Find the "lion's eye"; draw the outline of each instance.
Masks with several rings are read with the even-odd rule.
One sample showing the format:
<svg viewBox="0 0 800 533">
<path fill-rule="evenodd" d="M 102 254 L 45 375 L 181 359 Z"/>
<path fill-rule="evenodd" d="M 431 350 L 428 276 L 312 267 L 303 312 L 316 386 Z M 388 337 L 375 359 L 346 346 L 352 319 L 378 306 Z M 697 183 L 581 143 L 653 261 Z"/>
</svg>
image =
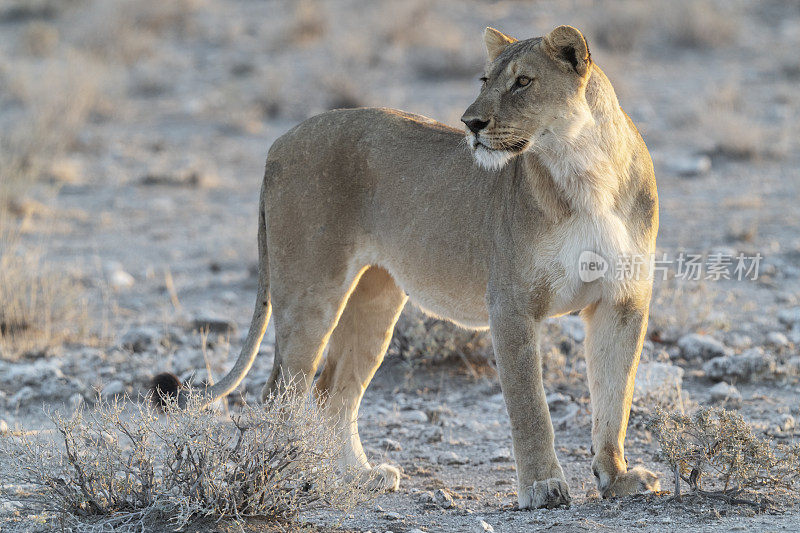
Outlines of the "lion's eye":
<svg viewBox="0 0 800 533">
<path fill-rule="evenodd" d="M 518 76 L 515 81 L 515 85 L 518 87 L 525 87 L 530 84 L 531 80 L 532 79 L 526 76 Z"/>
</svg>

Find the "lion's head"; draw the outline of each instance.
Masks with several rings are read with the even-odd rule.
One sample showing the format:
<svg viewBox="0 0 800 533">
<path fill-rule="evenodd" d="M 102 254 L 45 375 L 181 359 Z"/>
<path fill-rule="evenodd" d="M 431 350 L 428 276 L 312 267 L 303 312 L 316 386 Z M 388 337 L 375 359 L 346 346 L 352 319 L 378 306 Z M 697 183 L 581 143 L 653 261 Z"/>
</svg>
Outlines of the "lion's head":
<svg viewBox="0 0 800 533">
<path fill-rule="evenodd" d="M 486 28 L 484 36 L 488 60 L 480 93 L 461 118 L 467 127 L 467 141 L 478 163 L 487 169 L 499 169 L 514 156 L 537 145 L 537 140 L 550 135 L 567 141 L 575 136 L 592 118 L 585 96 L 586 85 L 592 69 L 592 63 L 585 39 L 577 29 L 569 26 L 559 26 L 545 36 L 518 41 L 492 28 Z"/>
</svg>

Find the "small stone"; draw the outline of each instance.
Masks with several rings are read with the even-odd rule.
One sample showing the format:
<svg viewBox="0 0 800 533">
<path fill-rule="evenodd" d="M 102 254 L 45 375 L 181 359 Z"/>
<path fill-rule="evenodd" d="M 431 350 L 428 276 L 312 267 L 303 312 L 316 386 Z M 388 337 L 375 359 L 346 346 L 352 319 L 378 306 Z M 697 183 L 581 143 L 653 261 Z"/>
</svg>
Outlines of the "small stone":
<svg viewBox="0 0 800 533">
<path fill-rule="evenodd" d="M 733 386 L 723 381 L 716 384 L 709 389 L 711 400 L 715 402 L 730 401 L 737 404 L 741 402 L 742 397 L 738 390 Z"/>
<path fill-rule="evenodd" d="M 395 512 L 386 512 L 383 517 L 389 520 L 401 520 L 403 516 L 399 513 Z"/>
<path fill-rule="evenodd" d="M 683 155 L 674 154 L 663 162 L 669 171 L 681 177 L 694 177 L 706 174 L 711 170 L 712 162 L 710 157 L 702 154 L 698 155 L 691 154 Z"/>
<path fill-rule="evenodd" d="M 123 382 L 119 380 L 114 380 L 107 383 L 101 390 L 101 394 L 104 399 L 111 399 L 116 396 L 121 395 L 125 393 L 125 386 Z"/>
<path fill-rule="evenodd" d="M 24 386 L 16 393 L 10 398 L 8 402 L 11 406 L 15 406 L 24 404 L 32 400 L 37 397 L 36 391 L 30 386 Z"/>
<path fill-rule="evenodd" d="M 554 427 L 560 429 L 564 429 L 575 420 L 579 411 L 579 406 L 575 403 L 570 403 L 559 409 L 551 410 L 551 420 Z"/>
<path fill-rule="evenodd" d="M 797 344 L 800 344 L 800 322 L 793 325 L 791 330 L 787 336 L 790 342 Z"/>
<path fill-rule="evenodd" d="M 682 380 L 684 373 L 683 369 L 675 365 L 669 363 L 654 362 L 640 363 L 636 374 L 634 388 L 634 398 L 645 398 L 651 395 L 680 392 L 682 385 Z"/>
<path fill-rule="evenodd" d="M 743 350 L 751 347 L 753 343 L 752 338 L 748 335 L 740 333 L 731 333 L 727 339 L 727 343 L 734 348 L 738 350 Z"/>
<path fill-rule="evenodd" d="M 425 533 L 425 532 L 418 528 L 414 528 L 409 530 L 405 533 Z"/>
<path fill-rule="evenodd" d="M 145 351 L 153 345 L 156 336 L 150 328 L 137 328 L 129 331 L 123 335 L 120 341 L 120 345 L 125 349 L 132 351 L 136 353 L 141 353 Z"/>
<path fill-rule="evenodd" d="M 773 355 L 765 354 L 760 348 L 753 348 L 739 355 L 712 358 L 703 365 L 703 370 L 710 379 L 717 381 L 725 380 L 732 381 L 748 381 L 757 376 L 774 372 L 776 365 Z"/>
<path fill-rule="evenodd" d="M 494 533 L 494 528 L 481 517 L 477 517 L 477 523 L 474 529 L 475 533 Z"/>
<path fill-rule="evenodd" d="M 6 421 L 2 419 L 0 419 L 0 435 L 5 435 L 9 430 L 8 425 Z"/>
<path fill-rule="evenodd" d="M 678 345 L 684 358 L 691 360 L 697 358 L 707 360 L 716 357 L 731 355 L 732 351 L 720 342 L 710 336 L 697 334 L 690 334 L 682 337 L 678 340 Z"/>
<path fill-rule="evenodd" d="M 455 503 L 450 493 L 443 489 L 437 489 L 434 493 L 434 498 L 436 503 L 441 507 L 447 509 L 454 507 Z"/>
<path fill-rule="evenodd" d="M 403 411 L 401 415 L 406 421 L 418 423 L 428 423 L 428 417 L 426 413 L 421 410 L 409 410 L 407 411 Z"/>
<path fill-rule="evenodd" d="M 491 455 L 489 460 L 492 462 L 507 462 L 513 459 L 512 453 L 510 449 L 506 447 L 497 448 Z"/>
<path fill-rule="evenodd" d="M 445 465 L 461 465 L 466 464 L 467 460 L 452 451 L 447 451 L 440 454 L 437 458 L 437 463 Z"/>
<path fill-rule="evenodd" d="M 443 438 L 443 431 L 441 427 L 437 426 L 434 426 L 422 432 L 420 436 L 426 443 L 430 444 L 435 443 L 442 442 Z"/>
<path fill-rule="evenodd" d="M 786 335 L 780 332 L 776 331 L 771 331 L 766 336 L 766 343 L 769 345 L 780 348 L 789 346 L 789 340 Z"/>
<path fill-rule="evenodd" d="M 784 309 L 778 312 L 778 320 L 782 323 L 788 326 L 792 326 L 796 324 L 800 323 L 800 307 L 793 307 L 788 309 Z"/>
<path fill-rule="evenodd" d="M 123 268 L 121 263 L 110 261 L 103 266 L 110 285 L 113 289 L 118 290 L 128 289 L 135 284 L 135 278 Z"/>
<path fill-rule="evenodd" d="M 402 447 L 399 442 L 389 438 L 385 438 L 381 441 L 381 445 L 385 450 L 392 451 L 401 451 Z"/>
<path fill-rule="evenodd" d="M 546 396 L 546 401 L 550 409 L 556 408 L 562 406 L 572 403 L 571 398 L 561 393 L 551 393 Z"/>
<path fill-rule="evenodd" d="M 206 331 L 213 334 L 219 334 L 223 335 L 228 334 L 232 334 L 236 332 L 237 328 L 236 324 L 231 320 L 209 316 L 198 316 L 193 320 L 192 325 L 195 330 Z"/>
<path fill-rule="evenodd" d="M 422 491 L 417 498 L 420 504 L 427 505 L 431 505 L 436 504 L 436 499 L 434 493 L 430 491 Z"/>
</svg>

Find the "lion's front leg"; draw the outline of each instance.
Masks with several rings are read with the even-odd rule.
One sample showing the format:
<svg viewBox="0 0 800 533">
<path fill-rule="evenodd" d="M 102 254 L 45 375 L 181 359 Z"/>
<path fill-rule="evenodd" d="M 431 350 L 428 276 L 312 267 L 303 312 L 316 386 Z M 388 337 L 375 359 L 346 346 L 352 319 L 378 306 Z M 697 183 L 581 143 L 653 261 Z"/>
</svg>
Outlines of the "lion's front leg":
<svg viewBox="0 0 800 533">
<path fill-rule="evenodd" d="M 586 349 L 587 371 L 592 404 L 592 441 L 594 453 L 592 469 L 603 497 L 617 497 L 660 489 L 659 480 L 655 474 L 638 466 L 628 471 L 624 453 L 624 443 L 632 400 L 634 382 L 647 324 L 649 301 L 626 300 L 618 303 L 598 303 L 586 309 L 583 313 L 588 325 Z"/>
<path fill-rule="evenodd" d="M 550 508 L 569 504 L 570 496 L 565 478 L 554 449 L 554 434 L 542 381 L 541 362 L 538 339 L 541 319 L 530 316 L 525 308 L 501 297 L 490 303 L 490 322 L 500 381 L 510 420 L 518 481 L 518 500 L 520 509 L 539 508 Z"/>
</svg>

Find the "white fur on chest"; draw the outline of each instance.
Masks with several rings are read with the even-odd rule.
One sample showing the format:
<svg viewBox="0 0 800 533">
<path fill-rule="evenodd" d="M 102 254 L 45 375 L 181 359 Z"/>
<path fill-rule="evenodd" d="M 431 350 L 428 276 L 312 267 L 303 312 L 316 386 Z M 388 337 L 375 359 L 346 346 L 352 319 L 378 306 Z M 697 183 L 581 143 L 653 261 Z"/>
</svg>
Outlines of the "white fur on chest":
<svg viewBox="0 0 800 533">
<path fill-rule="evenodd" d="M 627 292 L 631 280 L 615 278 L 614 267 L 622 260 L 642 254 L 635 245 L 624 222 L 613 211 L 596 215 L 578 214 L 556 226 L 539 248 L 535 262 L 537 270 L 551 273 L 550 283 L 553 293 L 550 314 L 559 314 L 581 308 L 603 297 L 618 298 Z M 602 278 L 587 283 L 582 276 L 582 255 L 590 251 L 604 260 L 608 268 Z"/>
</svg>

